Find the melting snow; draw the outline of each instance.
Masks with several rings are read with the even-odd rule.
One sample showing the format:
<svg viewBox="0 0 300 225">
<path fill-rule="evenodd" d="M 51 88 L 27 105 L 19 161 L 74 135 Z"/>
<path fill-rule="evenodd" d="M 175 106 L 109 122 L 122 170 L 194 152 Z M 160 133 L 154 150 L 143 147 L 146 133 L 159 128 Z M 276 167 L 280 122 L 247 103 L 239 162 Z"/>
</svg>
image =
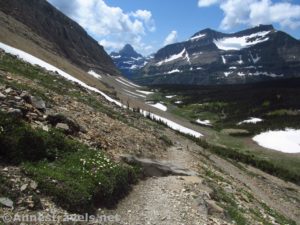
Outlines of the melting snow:
<svg viewBox="0 0 300 225">
<path fill-rule="evenodd" d="M 258 118 L 257 118 L 252 117 L 248 119 L 240 122 L 237 124 L 239 125 L 247 123 L 251 123 L 255 124 L 264 121 L 262 119 Z"/>
<path fill-rule="evenodd" d="M 119 79 L 128 84 L 135 87 L 140 88 L 142 87 L 129 81 L 122 77 L 119 77 Z"/>
<path fill-rule="evenodd" d="M 130 95 L 134 95 L 135 97 L 139 97 L 146 98 L 146 96 L 144 95 L 138 94 L 130 91 L 126 89 L 122 89 L 126 92 L 128 92 L 125 94 L 129 93 Z"/>
<path fill-rule="evenodd" d="M 136 89 L 137 92 L 147 95 L 153 94 L 154 92 L 147 91 L 137 90 Z"/>
<path fill-rule="evenodd" d="M 221 58 L 222 57 L 223 64 L 226 64 L 226 59 L 222 54 Z"/>
<path fill-rule="evenodd" d="M 121 107 L 126 107 L 126 106 L 119 102 L 97 89 L 88 85 L 80 80 L 67 73 L 48 63 L 40 59 L 21 50 L 12 47 L 7 45 L 0 42 L 0 48 L 1 48 L 6 52 L 17 56 L 27 62 L 33 65 L 38 65 L 45 68 L 50 71 L 58 72 L 58 74 L 67 79 L 76 83 L 77 83 L 87 89 L 95 92 L 100 94 L 101 95 L 107 100 Z"/>
<path fill-rule="evenodd" d="M 202 120 L 198 119 L 197 118 L 196 123 L 207 126 L 212 126 L 211 122 L 209 121 L 211 120 Z"/>
<path fill-rule="evenodd" d="M 231 71 L 229 72 L 224 72 L 225 77 L 227 77 L 234 72 Z"/>
<path fill-rule="evenodd" d="M 239 59 L 237 62 L 239 64 L 243 64 L 242 56 L 240 54 Z"/>
<path fill-rule="evenodd" d="M 300 153 L 300 130 L 288 129 L 285 130 L 269 131 L 268 131 L 255 136 L 253 139 L 256 142 L 261 146 L 267 148 L 287 153 Z"/>
<path fill-rule="evenodd" d="M 274 78 L 278 77 L 282 77 L 285 75 L 281 74 L 277 75 L 279 74 L 277 74 L 265 72 L 261 72 L 257 71 L 255 73 L 251 73 L 251 72 L 247 74 L 250 75 L 257 76 L 261 75 L 268 76 Z"/>
<path fill-rule="evenodd" d="M 180 132 L 186 134 L 193 136 L 197 138 L 201 138 L 199 137 L 204 136 L 202 134 L 191 129 L 187 128 L 172 121 L 168 119 L 164 118 L 152 113 L 150 113 L 146 111 L 141 110 L 140 112 L 146 117 L 148 117 L 148 116 L 153 120 L 160 121 L 164 123 L 169 127 L 172 129 Z"/>
<path fill-rule="evenodd" d="M 207 35 L 205 34 L 199 34 L 199 35 L 192 37 L 188 40 L 193 41 L 194 41 L 204 37 Z"/>
<path fill-rule="evenodd" d="M 168 95 L 170 96 L 166 96 L 166 98 L 170 99 L 174 97 L 176 97 L 176 95 Z"/>
<path fill-rule="evenodd" d="M 98 79 L 101 79 L 103 77 L 92 70 L 91 70 L 87 73 Z"/>
<path fill-rule="evenodd" d="M 269 38 L 265 36 L 271 31 L 262 31 L 264 32 L 260 32 L 246 36 L 238 37 L 230 37 L 217 40 L 214 40 L 215 45 L 220 49 L 223 50 L 239 50 L 243 48 L 249 47 L 256 44 L 267 41 Z"/>
<path fill-rule="evenodd" d="M 153 104 L 149 103 L 148 103 L 147 104 L 159 109 L 163 111 L 167 111 L 167 107 L 164 105 L 160 103 Z"/>
<path fill-rule="evenodd" d="M 168 58 L 167 58 L 164 60 L 157 63 L 155 64 L 158 66 L 160 66 L 165 63 L 176 60 L 177 59 L 182 58 L 184 54 L 186 51 L 185 47 L 180 53 L 172 55 Z"/>
<path fill-rule="evenodd" d="M 175 69 L 164 73 L 165 74 L 170 74 L 183 72 L 178 69 Z"/>
</svg>

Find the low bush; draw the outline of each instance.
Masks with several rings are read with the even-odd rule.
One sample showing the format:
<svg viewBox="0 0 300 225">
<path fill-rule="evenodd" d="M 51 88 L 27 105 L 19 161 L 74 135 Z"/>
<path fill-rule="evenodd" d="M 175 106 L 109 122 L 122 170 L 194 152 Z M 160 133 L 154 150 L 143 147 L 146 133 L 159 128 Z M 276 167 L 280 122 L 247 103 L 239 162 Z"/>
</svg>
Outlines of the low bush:
<svg viewBox="0 0 300 225">
<path fill-rule="evenodd" d="M 40 188 L 49 195 L 54 197 L 54 201 L 61 206 L 69 211 L 78 213 L 91 212 L 97 206 L 113 206 L 118 200 L 126 195 L 130 189 L 131 185 L 136 182 L 137 175 L 134 169 L 131 167 L 115 163 L 111 161 L 100 151 L 83 149 L 60 160 L 50 163 L 46 161 L 35 163 L 26 163 L 24 166 L 24 171 L 33 178 L 38 181 Z"/>
<path fill-rule="evenodd" d="M 55 130 L 47 132 L 37 129 L 33 129 L 24 122 L 17 118 L 0 112 L 0 156 L 3 161 L 10 164 L 21 164 L 24 172 L 39 183 L 39 187 L 42 192 L 52 197 L 57 204 L 65 209 L 75 213 L 81 213 L 90 212 L 94 210 L 96 206 L 111 206 L 128 193 L 132 184 L 138 180 L 139 169 L 115 163 L 110 160 L 99 150 L 90 149 L 89 147 L 67 137 L 63 134 Z M 0 177 L 0 193 L 9 193 L 9 186 L 5 182 L 4 178 Z"/>
</svg>

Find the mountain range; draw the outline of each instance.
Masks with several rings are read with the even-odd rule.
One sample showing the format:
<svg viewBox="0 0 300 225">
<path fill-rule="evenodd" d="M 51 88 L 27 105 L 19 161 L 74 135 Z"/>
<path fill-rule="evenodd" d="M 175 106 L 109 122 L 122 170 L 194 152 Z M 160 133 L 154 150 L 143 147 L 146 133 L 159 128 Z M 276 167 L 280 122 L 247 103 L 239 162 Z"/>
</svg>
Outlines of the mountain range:
<svg viewBox="0 0 300 225">
<path fill-rule="evenodd" d="M 186 85 L 204 85 L 227 84 L 238 84 L 256 82 L 268 80 L 296 77 L 300 77 L 300 42 L 289 35 L 281 31 L 275 30 L 272 25 L 262 25 L 231 34 L 222 33 L 211 29 L 205 29 L 196 33 L 186 41 L 165 46 L 153 55 L 155 56 L 135 75 L 134 80 L 143 85 L 181 84 Z"/>
</svg>

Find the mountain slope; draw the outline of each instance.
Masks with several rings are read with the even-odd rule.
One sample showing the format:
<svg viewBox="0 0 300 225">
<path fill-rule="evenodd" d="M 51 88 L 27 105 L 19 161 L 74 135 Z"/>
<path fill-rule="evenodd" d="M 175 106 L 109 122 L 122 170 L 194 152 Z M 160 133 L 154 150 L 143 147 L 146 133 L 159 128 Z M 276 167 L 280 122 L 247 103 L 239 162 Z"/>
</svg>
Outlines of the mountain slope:
<svg viewBox="0 0 300 225">
<path fill-rule="evenodd" d="M 110 55 L 112 58 L 115 64 L 119 69 L 125 77 L 129 78 L 133 76 L 137 70 L 141 69 L 147 63 L 147 59 L 140 54 L 136 52 L 132 46 L 128 44 L 127 44 L 118 52 L 112 52 Z"/>
<path fill-rule="evenodd" d="M 136 80 L 144 84 L 177 84 L 200 85 L 223 84 L 230 84 L 254 82 L 262 81 L 277 78 L 296 77 L 300 76 L 300 42 L 282 31 L 277 31 L 270 25 L 261 25 L 256 27 L 232 34 L 227 34 L 208 29 L 203 30 L 195 34 L 187 41 L 166 46 L 158 51 L 155 55 L 154 59 L 143 68 L 143 77 L 138 77 Z"/>
<path fill-rule="evenodd" d="M 76 23 L 59 11 L 45 0 L 29 0 L 25 1 L 15 0 L 0 0 L 0 11 L 13 18 L 30 28 L 32 32 L 44 39 L 53 45 L 53 51 L 60 56 L 64 57 L 84 70 L 87 71 L 91 69 L 113 74 L 118 73 L 111 59 L 100 45 L 88 35 L 86 31 Z"/>
</svg>

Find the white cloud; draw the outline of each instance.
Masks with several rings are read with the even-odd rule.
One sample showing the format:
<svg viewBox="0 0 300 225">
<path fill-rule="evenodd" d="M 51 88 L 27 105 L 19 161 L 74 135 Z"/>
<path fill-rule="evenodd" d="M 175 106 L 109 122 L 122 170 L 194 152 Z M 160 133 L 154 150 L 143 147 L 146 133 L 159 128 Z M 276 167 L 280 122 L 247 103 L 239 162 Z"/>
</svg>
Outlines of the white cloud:
<svg viewBox="0 0 300 225">
<path fill-rule="evenodd" d="M 212 5 L 218 3 L 220 8 L 224 13 L 224 17 L 220 25 L 221 29 L 227 30 L 239 25 L 249 25 L 253 26 L 261 24 L 278 24 L 282 27 L 286 27 L 292 29 L 296 29 L 300 27 L 300 4 L 294 4 L 290 1 L 273 2 L 272 0 L 198 0 L 198 7 L 207 7 Z"/>
<path fill-rule="evenodd" d="M 198 2 L 198 6 L 201 7 L 206 7 L 210 6 L 219 2 L 221 0 L 199 0 Z"/>
<path fill-rule="evenodd" d="M 178 37 L 177 31 L 173 30 L 174 31 L 171 31 L 165 39 L 164 41 L 164 45 L 168 45 L 176 42 L 177 41 L 177 37 Z"/>
<path fill-rule="evenodd" d="M 145 47 L 145 45 L 142 41 L 142 37 L 148 32 L 153 32 L 155 29 L 155 23 L 152 17 L 152 13 L 147 10 L 138 10 L 134 12 L 125 12 L 119 7 L 108 6 L 104 0 L 76 0 L 72 1 L 66 0 L 47 0 L 78 23 L 90 34 L 95 38 L 98 38 L 100 43 L 108 50 L 112 50 L 119 49 L 121 45 L 128 43 L 135 45 L 139 48 Z"/>
</svg>

